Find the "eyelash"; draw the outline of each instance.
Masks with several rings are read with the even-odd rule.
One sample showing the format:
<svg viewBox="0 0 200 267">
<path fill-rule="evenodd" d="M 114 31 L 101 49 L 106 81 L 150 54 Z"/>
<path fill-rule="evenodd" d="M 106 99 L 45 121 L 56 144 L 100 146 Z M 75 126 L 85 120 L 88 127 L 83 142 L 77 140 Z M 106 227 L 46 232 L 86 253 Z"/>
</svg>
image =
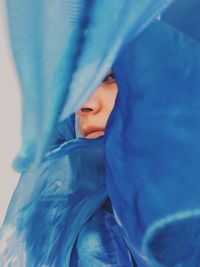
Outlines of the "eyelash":
<svg viewBox="0 0 200 267">
<path fill-rule="evenodd" d="M 113 73 L 111 73 L 107 75 L 102 82 L 103 83 L 110 83 L 108 82 L 112 83 L 110 82 L 115 82 L 115 77 Z"/>
</svg>

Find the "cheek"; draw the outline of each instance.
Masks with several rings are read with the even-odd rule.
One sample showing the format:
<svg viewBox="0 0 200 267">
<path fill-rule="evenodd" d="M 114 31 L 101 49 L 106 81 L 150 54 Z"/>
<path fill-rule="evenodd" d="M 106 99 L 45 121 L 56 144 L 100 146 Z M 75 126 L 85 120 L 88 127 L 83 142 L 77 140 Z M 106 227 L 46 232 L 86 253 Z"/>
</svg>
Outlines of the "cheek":
<svg viewBox="0 0 200 267">
<path fill-rule="evenodd" d="M 106 96 L 107 108 L 109 111 L 110 112 L 111 112 L 114 106 L 118 90 L 117 91 L 117 86 L 115 85 L 113 85 L 113 87 L 110 91 L 109 89 L 109 94 Z"/>
</svg>

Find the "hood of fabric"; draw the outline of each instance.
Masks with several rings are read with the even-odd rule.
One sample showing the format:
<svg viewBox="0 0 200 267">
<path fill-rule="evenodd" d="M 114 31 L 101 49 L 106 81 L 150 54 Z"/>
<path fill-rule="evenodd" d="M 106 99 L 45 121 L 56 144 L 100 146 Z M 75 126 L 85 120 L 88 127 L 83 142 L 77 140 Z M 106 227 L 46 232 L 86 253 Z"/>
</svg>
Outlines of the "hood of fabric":
<svg viewBox="0 0 200 267">
<path fill-rule="evenodd" d="M 35 266 L 39 263 L 45 266 L 60 266 L 63 262 L 69 265 L 70 255 L 79 233 L 83 230 L 79 240 L 81 249 L 82 234 L 87 233 L 87 221 L 102 205 L 108 194 L 112 202 L 116 219 L 133 256 L 144 266 L 162 267 L 169 266 L 199 266 L 199 217 L 199 164 L 200 160 L 199 127 L 199 83 L 200 49 L 198 39 L 181 22 L 181 28 L 166 12 L 162 18 L 168 23 L 156 22 L 143 31 L 146 26 L 172 1 L 134 1 L 124 7 L 124 1 L 118 1 L 113 12 L 120 19 L 112 18 L 116 23 L 112 23 L 108 17 L 101 26 L 102 13 L 109 17 L 114 1 L 93 1 L 85 18 L 85 8 L 89 5 L 77 1 L 74 6 L 71 1 L 54 2 L 51 7 L 56 9 L 56 13 L 44 6 L 32 1 L 29 6 L 25 0 L 19 6 L 15 0 L 17 10 L 13 8 L 13 1 L 8 1 L 8 11 L 13 49 L 24 96 L 23 149 L 15 164 L 21 170 L 30 170 L 23 174 L 10 205 L 1 234 L 1 266 Z M 68 117 L 86 99 L 109 69 L 116 57 L 113 68 L 119 89 L 115 107 L 108 122 L 105 136 L 94 140 L 75 139 L 74 116 Z M 71 32 L 62 26 L 71 24 L 76 28 Z M 43 163 L 36 168 L 32 164 L 36 158 Z M 103 42 L 99 42 L 99 38 L 105 41 L 105 47 L 98 51 Z M 113 29 L 104 35 L 104 31 L 108 25 Z M 87 31 L 81 26 L 83 21 L 88 25 Z M 105 137 L 105 157 L 102 151 Z M 119 35 L 111 35 L 117 28 Z M 32 112 L 35 108 L 35 103 L 39 104 L 36 112 Z M 32 18 L 38 18 L 37 23 L 33 22 Z M 55 56 L 51 62 L 52 50 Z M 42 21 L 42 29 L 37 26 Z M 52 22 L 52 32 L 48 30 Z M 91 64 L 87 67 L 87 58 Z M 65 16 L 68 8 L 69 16 Z M 71 15 L 75 9 L 75 17 Z M 51 42 L 54 38 L 59 41 Z M 98 30 L 100 35 L 96 38 Z M 41 219 L 40 225 L 37 218 Z"/>
<path fill-rule="evenodd" d="M 165 23 L 157 21 L 149 27 L 136 39 L 129 43 L 119 56 L 114 65 L 113 70 L 119 86 L 119 90 L 115 106 L 107 125 L 105 140 L 105 145 L 107 180 L 108 193 L 111 199 L 116 218 L 124 233 L 133 255 L 142 258 L 150 266 L 199 266 L 200 222 L 200 212 L 199 197 L 200 193 L 199 174 L 200 152 L 200 129 L 199 125 L 200 117 L 200 93 L 199 88 L 200 46 L 197 41 Z"/>
</svg>

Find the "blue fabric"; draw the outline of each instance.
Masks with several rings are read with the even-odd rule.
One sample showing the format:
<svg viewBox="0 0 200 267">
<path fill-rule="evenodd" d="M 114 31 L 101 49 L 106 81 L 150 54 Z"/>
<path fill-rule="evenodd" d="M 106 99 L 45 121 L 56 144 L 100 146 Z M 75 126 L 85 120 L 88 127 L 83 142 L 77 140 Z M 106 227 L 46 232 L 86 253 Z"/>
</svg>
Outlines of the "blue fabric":
<svg viewBox="0 0 200 267">
<path fill-rule="evenodd" d="M 102 208 L 100 208 L 93 216 L 92 220 L 91 220 L 84 226 L 79 235 L 76 242 L 74 249 L 77 251 L 73 254 L 71 262 L 72 266 L 81 267 L 85 267 L 92 266 L 90 267 L 102 266 L 125 267 L 133 266 L 131 259 L 130 254 L 128 250 L 119 227 L 116 222 L 113 215 Z"/>
<path fill-rule="evenodd" d="M 78 139 L 66 142 L 56 149 L 47 154 L 46 160 L 39 169 L 32 170 L 22 176 L 9 207 L 7 215 L 0 235 L 1 243 L 1 250 L 0 265 L 5 267 L 9 266 L 15 267 L 50 266 L 54 267 L 61 266 L 80 267 L 89 266 L 99 266 L 105 267 L 109 266 L 118 267 L 116 266 L 126 267 L 133 266 L 128 248 L 112 213 L 104 207 L 104 202 L 108 198 L 105 186 L 105 178 L 103 144 L 103 137 L 93 140 Z"/>
<path fill-rule="evenodd" d="M 23 141 L 21 150 L 14 164 L 16 170 L 25 171 L 33 164 L 38 165 L 48 147 L 57 122 L 65 119 L 82 105 L 106 75 L 120 49 L 130 38 L 135 36 L 140 32 L 165 8 L 174 0 L 136 0 L 132 1 L 120 0 L 74 0 L 46 1 L 8 0 L 6 2 L 8 13 L 8 20 L 13 52 L 21 85 L 23 97 L 23 109 L 22 132 Z"/>
<path fill-rule="evenodd" d="M 14 267 L 31 266 L 69 266 L 72 249 L 75 243 L 77 237 L 82 228 L 99 207 L 101 207 L 107 197 L 105 186 L 104 164 L 103 141 L 103 137 L 96 140 L 88 140 L 78 139 L 66 142 L 56 149 L 50 152 L 46 157 L 46 161 L 38 168 L 23 174 L 10 204 L 1 234 L 1 249 L 0 266 L 10 266 Z"/>
<path fill-rule="evenodd" d="M 199 88 L 200 48 L 198 42 L 184 34 L 194 37 L 182 28 L 180 33 L 177 26 L 163 16 L 166 22 L 175 26 L 174 28 L 162 22 L 155 22 L 144 30 L 153 20 L 171 1 L 146 0 L 130 1 L 66 1 L 43 1 L 7 0 L 8 18 L 14 55 L 23 93 L 23 141 L 22 150 L 16 161 L 16 167 L 23 172 L 9 207 L 0 235 L 0 266 L 6 267 L 65 266 L 75 267 L 96 266 L 131 266 L 131 253 L 139 267 L 199 267 L 200 225 L 198 165 L 200 161 L 200 144 L 199 133 L 200 99 Z M 115 107 L 108 122 L 105 136 L 93 140 L 75 139 L 74 112 L 94 90 L 114 62 L 113 69 L 119 89 Z M 104 204 L 109 197 L 112 203 L 113 213 L 104 208 Z"/>
<path fill-rule="evenodd" d="M 107 125 L 105 150 L 106 154 L 107 184 L 108 191 L 118 221 L 121 226 L 133 255 L 138 255 L 145 259 L 152 266 L 199 266 L 200 246 L 200 204 L 199 199 L 200 193 L 199 174 L 200 152 L 200 93 L 199 89 L 200 79 L 199 73 L 200 63 L 200 45 L 193 39 L 186 36 L 162 22 L 155 22 L 135 40 L 129 43 L 119 56 L 113 68 L 119 87 L 119 91 L 114 109 Z"/>
<path fill-rule="evenodd" d="M 199 14 L 200 6 L 200 1 L 198 0 L 189 0 L 191 1 L 185 0 L 176 0 L 166 11 L 162 16 L 162 20 L 163 20 L 172 25 L 187 35 L 195 39 L 199 42 L 200 40 L 200 33 L 198 25 L 200 24 L 200 18 Z"/>
</svg>

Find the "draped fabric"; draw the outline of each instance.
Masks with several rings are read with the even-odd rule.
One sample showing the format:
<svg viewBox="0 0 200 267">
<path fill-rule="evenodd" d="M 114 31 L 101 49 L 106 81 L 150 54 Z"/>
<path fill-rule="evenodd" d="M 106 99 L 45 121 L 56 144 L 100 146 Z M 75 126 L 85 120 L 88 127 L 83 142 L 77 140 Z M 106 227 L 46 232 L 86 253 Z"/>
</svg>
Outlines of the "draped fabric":
<svg viewBox="0 0 200 267">
<path fill-rule="evenodd" d="M 1 232 L 2 236 L 1 248 L 3 251 L 0 258 L 0 266 L 7 266 L 69 266 L 70 258 L 72 249 L 78 234 L 83 226 L 95 211 L 99 207 L 103 204 L 107 195 L 104 183 L 104 165 L 102 145 L 102 138 L 98 141 L 83 140 L 79 139 L 74 145 L 73 141 L 65 143 L 59 148 L 53 150 L 47 156 L 46 160 L 40 167 L 22 175 L 9 207 L 9 211 L 6 216 L 3 228 Z"/>
<path fill-rule="evenodd" d="M 200 46 L 198 42 L 162 22 L 155 22 L 136 39 L 128 44 L 120 54 L 113 68 L 119 87 L 119 91 L 115 107 L 107 125 L 106 140 L 107 190 L 111 198 L 116 217 L 123 231 L 133 255 L 139 254 L 154 266 L 199 266 L 200 246 L 200 189 L 199 182 L 200 144 L 200 129 L 199 125 L 200 117 L 200 94 L 199 87 L 200 79 L 199 75 L 200 63 Z"/>
<path fill-rule="evenodd" d="M 83 1 L 77 0 L 43 1 L 7 0 L 8 18 L 12 47 L 22 91 L 23 101 L 22 149 L 15 162 L 15 167 L 23 173 L 11 202 L 0 235 L 0 266 L 11 267 L 34 267 L 38 266 L 59 267 L 113 266 L 126 267 L 132 266 L 147 267 L 198 267 L 200 255 L 200 216 L 199 201 L 200 189 L 198 175 L 200 159 L 199 122 L 200 110 L 199 76 L 198 71 L 200 67 L 200 48 L 196 23 L 199 1 L 181 1 L 188 11 L 176 2 L 162 15 L 162 11 L 173 1 L 143 0 L 127 1 L 103 0 Z M 119 90 L 114 109 L 107 124 L 105 136 L 91 140 L 76 138 L 74 112 L 96 88 L 111 66 L 115 75 Z M 111 200 L 111 210 L 104 204 Z M 154 19 L 161 14 L 161 22 Z M 194 14 L 193 19 L 188 19 L 188 14 Z"/>
<path fill-rule="evenodd" d="M 37 165 L 48 148 L 57 121 L 65 119 L 82 105 L 102 80 L 111 66 L 118 52 L 130 37 L 134 37 L 141 31 L 165 8 L 174 0 L 136 0 L 132 1 L 120 0 L 61 0 L 57 1 L 51 0 L 36 1 L 16 0 L 7 0 L 7 5 L 9 25 L 13 51 L 21 85 L 23 97 L 23 112 L 22 131 L 23 141 L 21 150 L 14 164 L 15 168 L 21 171 L 27 170 L 33 163 Z"/>
</svg>

